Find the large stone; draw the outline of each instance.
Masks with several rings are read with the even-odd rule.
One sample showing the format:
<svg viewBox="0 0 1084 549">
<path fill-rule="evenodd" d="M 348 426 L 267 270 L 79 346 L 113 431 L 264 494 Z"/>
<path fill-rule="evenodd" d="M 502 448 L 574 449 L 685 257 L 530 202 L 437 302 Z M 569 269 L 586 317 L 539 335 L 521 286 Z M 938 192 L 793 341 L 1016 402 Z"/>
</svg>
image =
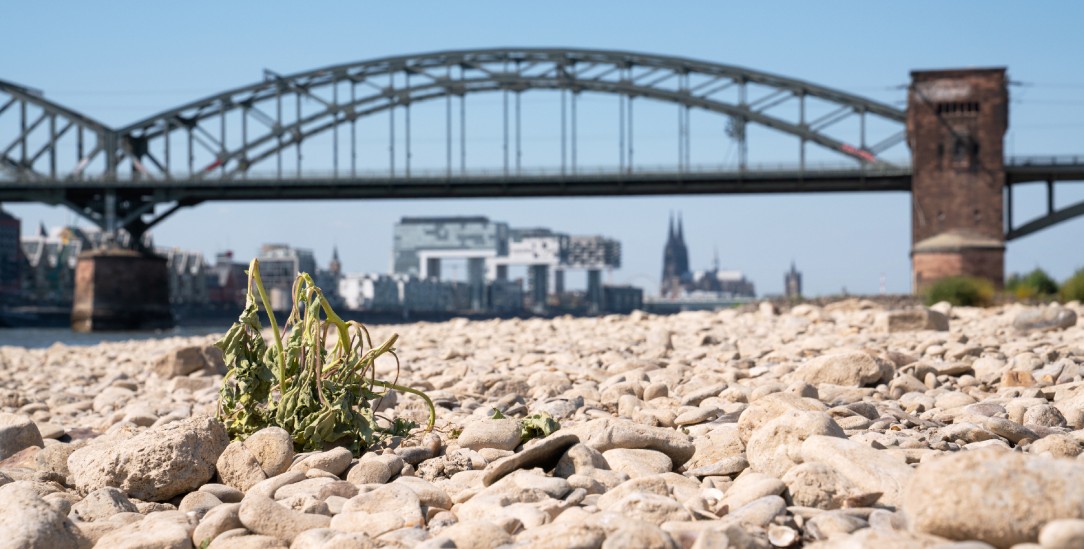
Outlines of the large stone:
<svg viewBox="0 0 1084 549">
<path fill-rule="evenodd" d="M 769 394 L 754 401 L 739 416 L 737 427 L 739 437 L 742 444 L 748 443 L 754 431 L 760 426 L 789 411 L 824 411 L 828 409 L 826 405 L 815 399 L 800 396 L 796 394 L 783 392 Z M 740 445 L 731 443 L 728 447 L 742 449 Z"/>
<path fill-rule="evenodd" d="M 198 547 L 213 540 L 219 535 L 226 531 L 244 527 L 239 518 L 240 503 L 227 503 L 210 509 L 203 517 L 193 531 L 192 538 L 193 543 Z"/>
<path fill-rule="evenodd" d="M 624 515 L 630 519 L 647 522 L 657 526 L 669 521 L 691 520 L 692 516 L 682 505 L 670 497 L 642 492 L 634 492 L 615 502 L 608 510 Z"/>
<path fill-rule="evenodd" d="M 904 494 L 903 508 L 915 530 L 957 540 L 980 540 L 1004 549 L 1016 544 L 1037 542 L 1042 527 L 1049 522 L 1060 519 L 1084 519 L 1084 464 L 1074 460 L 1058 459 L 989 449 L 956 453 L 922 462 Z"/>
<path fill-rule="evenodd" d="M 0 486 L 0 547 L 7 549 L 32 549 L 45 547 L 63 549 L 88 547 L 90 544 L 63 512 L 45 501 L 29 483 L 16 482 Z"/>
<path fill-rule="evenodd" d="M 387 464 L 381 461 L 373 460 L 362 460 L 349 469 L 347 473 L 346 480 L 352 483 L 359 484 L 384 484 L 391 478 L 392 474 L 391 470 Z"/>
<path fill-rule="evenodd" d="M 353 457 L 349 449 L 341 447 L 337 447 L 326 451 L 314 453 L 303 458 L 288 469 L 292 471 L 306 472 L 312 469 L 318 469 L 332 474 L 337 476 L 342 474 L 349 466 Z"/>
<path fill-rule="evenodd" d="M 628 420 L 601 418 L 587 422 L 568 430 L 577 434 L 584 444 L 601 452 L 616 448 L 656 450 L 669 456 L 675 468 L 681 466 L 693 456 L 695 447 L 690 436 L 676 430 L 639 424 Z"/>
<path fill-rule="evenodd" d="M 391 513 L 400 519 L 401 524 L 396 527 L 424 527 L 424 519 L 419 498 L 412 489 L 402 484 L 392 483 L 380 487 L 370 492 L 361 493 L 347 501 L 343 506 L 342 513 L 365 513 L 373 515 L 380 513 Z"/>
<path fill-rule="evenodd" d="M 10 457 L 22 450 L 29 447 L 35 446 L 40 448 L 44 446 L 44 442 L 36 424 L 28 417 L 22 415 L 3 412 L 0 416 L 0 460 Z"/>
<path fill-rule="evenodd" d="M 668 534 L 655 525 L 644 522 L 629 522 L 608 535 L 602 545 L 601 549 L 626 549 L 630 548 L 649 549 L 677 549 L 677 545 Z"/>
<path fill-rule="evenodd" d="M 138 512 L 137 508 L 119 489 L 112 487 L 104 487 L 89 493 L 84 499 L 72 506 L 70 515 L 83 522 L 91 522 L 111 517 L 117 513 L 126 512 Z"/>
<path fill-rule="evenodd" d="M 786 503 L 782 497 L 775 495 L 769 495 L 752 501 L 736 509 L 731 509 L 726 518 L 748 525 L 764 528 L 777 516 L 786 512 Z"/>
<path fill-rule="evenodd" d="M 216 461 L 216 468 L 219 478 L 223 484 L 246 493 L 252 486 L 268 478 L 254 455 L 239 441 L 234 441 L 227 446 Z"/>
<path fill-rule="evenodd" d="M 1077 325 L 1077 315 L 1074 310 L 1056 305 L 1026 310 L 1017 314 L 1013 321 L 1013 327 L 1017 330 L 1023 332 L 1056 330 L 1068 328 Z"/>
<path fill-rule="evenodd" d="M 899 506 L 902 501 L 903 492 L 915 472 L 901 455 L 871 448 L 848 439 L 823 436 L 811 436 L 802 443 L 801 456 L 804 462 L 821 462 L 831 466 L 856 486 L 864 493 L 881 493 L 880 502 L 890 506 Z"/>
<path fill-rule="evenodd" d="M 1058 519 L 1050 522 L 1043 526 L 1038 539 L 1041 546 L 1045 549 L 1078 549 L 1084 546 L 1084 520 L 1078 519 Z"/>
<path fill-rule="evenodd" d="M 533 441 L 517 453 L 490 463 L 486 468 L 483 482 L 486 487 L 490 485 L 516 470 L 537 467 L 545 469 L 551 469 L 555 467 L 560 458 L 568 448 L 580 442 L 578 435 L 568 432 L 559 432 L 545 438 Z"/>
<path fill-rule="evenodd" d="M 563 478 L 567 478 L 574 474 L 588 474 L 597 469 L 609 470 L 611 468 L 602 453 L 581 443 L 570 447 L 560 459 L 554 469 L 554 475 Z"/>
<path fill-rule="evenodd" d="M 139 521 L 130 523 L 101 537 L 95 546 L 122 549 L 191 549 L 192 526 L 185 513 L 178 511 L 165 511 L 151 514 Z"/>
<path fill-rule="evenodd" d="M 268 427 L 258 431 L 250 436 L 242 443 L 259 464 L 267 478 L 273 477 L 287 471 L 295 456 L 294 445 L 289 433 L 280 427 Z"/>
<path fill-rule="evenodd" d="M 520 444 L 521 432 L 518 421 L 514 419 L 509 418 L 505 419 L 488 419 L 473 421 L 464 428 L 457 441 L 461 447 L 473 450 L 480 450 L 484 448 L 494 448 L 502 450 L 513 450 Z"/>
<path fill-rule="evenodd" d="M 152 367 L 152 371 L 161 378 L 170 378 L 178 376 L 184 376 L 202 370 L 207 369 L 214 373 L 222 373 L 224 369 L 224 362 L 221 350 L 209 345 L 207 346 L 189 346 L 173 350 L 158 358 Z"/>
<path fill-rule="evenodd" d="M 943 313 L 925 308 L 891 311 L 880 314 L 877 318 L 875 327 L 879 330 L 888 333 L 904 332 L 925 330 L 944 331 L 949 331 L 949 320 Z"/>
<path fill-rule="evenodd" d="M 826 412 L 802 412 L 792 411 L 775 418 L 754 431 L 747 444 L 746 455 L 750 466 L 755 471 L 766 473 L 777 478 L 782 478 L 790 468 L 802 462 L 801 453 L 801 445 L 809 436 L 822 435 L 843 438 L 847 437 L 843 430 Z"/>
<path fill-rule="evenodd" d="M 894 372 L 893 366 L 887 362 L 862 351 L 849 351 L 840 353 L 819 356 L 804 363 L 794 373 L 795 378 L 811 384 L 828 384 L 852 387 L 861 387 L 875 385 L 880 382 L 890 380 Z"/>
<path fill-rule="evenodd" d="M 297 512 L 287 508 L 266 497 L 249 493 L 240 504 L 238 516 L 244 527 L 256 534 L 272 536 L 287 542 L 292 542 L 297 535 L 308 529 L 328 527 L 331 521 L 330 517 L 322 515 Z"/>
<path fill-rule="evenodd" d="M 478 520 L 470 520 L 459 522 L 440 531 L 440 536 L 449 538 L 455 543 L 455 547 L 468 547 L 480 549 L 492 549 L 512 543 L 512 537 L 504 530 L 492 523 Z"/>
<path fill-rule="evenodd" d="M 858 487 L 832 466 L 819 462 L 799 464 L 790 469 L 781 479 L 786 486 L 789 504 L 828 510 L 858 506 L 853 504 L 863 494 Z"/>
<path fill-rule="evenodd" d="M 672 462 L 666 454 L 653 450 L 616 448 L 604 452 L 603 456 L 611 470 L 626 474 L 631 478 L 635 478 L 671 472 L 673 467 Z"/>
<path fill-rule="evenodd" d="M 212 478 L 215 472 L 215 463 L 229 442 L 224 426 L 217 420 L 207 416 L 195 416 L 190 418 L 155 427 L 115 444 L 90 444 L 73 452 L 68 459 L 68 466 L 76 488 L 85 493 L 107 486 L 118 487 L 130 497 L 148 501 L 166 501 L 178 495 L 197 489 Z"/>
<path fill-rule="evenodd" d="M 725 493 L 722 503 L 732 510 L 740 508 L 753 501 L 764 497 L 782 494 L 786 488 L 785 484 L 777 478 L 765 474 L 753 472 L 747 472 L 739 477 Z"/>
</svg>

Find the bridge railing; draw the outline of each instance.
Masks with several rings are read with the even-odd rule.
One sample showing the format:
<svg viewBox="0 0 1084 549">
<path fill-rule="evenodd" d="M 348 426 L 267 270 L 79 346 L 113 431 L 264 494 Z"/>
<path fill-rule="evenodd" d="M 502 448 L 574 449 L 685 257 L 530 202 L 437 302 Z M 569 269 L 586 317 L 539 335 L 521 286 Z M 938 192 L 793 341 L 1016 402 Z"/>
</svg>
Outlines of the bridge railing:
<svg viewBox="0 0 1084 549">
<path fill-rule="evenodd" d="M 1074 166 L 1084 165 L 1084 155 L 1034 155 L 1030 156 L 1015 156 L 1007 157 L 1005 161 L 1006 166 Z"/>
<path fill-rule="evenodd" d="M 251 170 L 232 177 L 223 177 L 216 173 L 190 175 L 186 173 L 176 174 L 167 179 L 152 178 L 129 172 L 121 172 L 110 182 L 125 185 L 144 185 L 155 182 L 183 182 L 187 184 L 220 184 L 224 181 L 242 185 L 247 181 L 257 182 L 282 181 L 303 186 L 307 182 L 323 184 L 330 180 L 349 181 L 412 181 L 506 180 L 513 182 L 518 179 L 583 179 L 629 177 L 636 178 L 657 176 L 678 177 L 685 175 L 697 177 L 714 175 L 738 177 L 744 174 L 753 177 L 778 176 L 799 177 L 803 175 L 820 176 L 835 174 L 894 175 L 910 173 L 910 166 L 905 162 L 877 165 L 835 162 L 831 163 L 755 163 L 742 170 L 727 164 L 693 164 L 682 169 L 674 165 L 643 165 L 622 169 L 616 166 L 579 166 L 575 168 L 543 167 L 528 167 L 517 170 L 500 167 L 472 168 L 465 171 L 443 168 L 413 168 L 408 175 L 405 171 L 375 170 L 340 171 L 306 169 L 299 173 L 293 170 Z M 86 186 L 98 186 L 106 182 L 101 177 L 84 177 L 78 180 L 68 179 L 59 182 L 65 185 Z M 58 181 L 38 180 L 20 180 L 19 184 L 36 183 L 45 186 L 56 184 Z M 0 179 L 0 185 L 15 181 Z"/>
</svg>

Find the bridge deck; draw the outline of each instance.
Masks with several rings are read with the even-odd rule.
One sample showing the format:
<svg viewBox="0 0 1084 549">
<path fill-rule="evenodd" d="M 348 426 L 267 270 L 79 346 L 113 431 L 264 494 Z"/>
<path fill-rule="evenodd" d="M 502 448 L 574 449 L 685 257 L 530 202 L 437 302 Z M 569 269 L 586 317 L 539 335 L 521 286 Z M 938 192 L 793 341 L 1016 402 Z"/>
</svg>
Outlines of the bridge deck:
<svg viewBox="0 0 1084 549">
<path fill-rule="evenodd" d="M 1005 169 L 1007 185 L 1044 181 L 1084 181 L 1084 156 L 1045 156 L 1041 157 L 1011 157 L 1006 159 Z"/>
<path fill-rule="evenodd" d="M 369 176 L 360 178 L 303 175 L 301 179 L 281 178 L 250 178 L 241 180 L 201 179 L 155 181 L 124 180 L 107 183 L 100 181 L 22 181 L 0 182 L 0 201 L 39 201 L 50 196 L 80 194 L 112 188 L 123 194 L 152 195 L 159 201 L 186 200 L 192 202 L 215 200 L 318 199 L 458 198 L 694 194 L 742 194 L 765 193 L 886 191 L 906 191 L 910 189 L 910 168 L 879 168 L 860 170 L 721 172 L 659 172 L 508 175 L 487 173 L 446 176 L 427 175 L 410 177 Z"/>
</svg>

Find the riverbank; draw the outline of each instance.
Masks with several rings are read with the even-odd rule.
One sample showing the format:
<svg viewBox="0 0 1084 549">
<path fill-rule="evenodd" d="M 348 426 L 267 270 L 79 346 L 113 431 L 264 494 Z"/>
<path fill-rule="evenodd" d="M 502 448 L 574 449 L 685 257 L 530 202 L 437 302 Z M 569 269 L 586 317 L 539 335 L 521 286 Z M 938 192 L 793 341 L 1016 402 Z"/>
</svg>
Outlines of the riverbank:
<svg viewBox="0 0 1084 549">
<path fill-rule="evenodd" d="M 999 548 L 1042 539 L 1045 547 L 1084 533 L 1084 326 L 1079 302 L 1060 307 L 894 309 L 856 298 L 820 306 L 759 307 L 661 316 L 639 313 L 592 318 L 477 320 L 373 325 L 375 342 L 399 333 L 399 382 L 425 390 L 438 406 L 436 429 L 356 458 L 340 450 L 298 455 L 274 432 L 231 446 L 214 419 L 223 370 L 205 350 L 216 336 L 203 334 L 36 349 L 0 345 L 0 527 L 34 543 L 58 546 L 195 546 L 212 538 L 211 547 L 717 547 L 860 546 L 933 547 L 957 540 L 981 540 Z M 562 425 L 555 435 L 521 446 L 517 418 L 546 412 Z M 424 405 L 410 394 L 383 401 L 382 416 L 425 422 Z M 395 377 L 395 363 L 381 361 L 378 376 Z M 511 420 L 488 419 L 495 408 Z"/>
</svg>

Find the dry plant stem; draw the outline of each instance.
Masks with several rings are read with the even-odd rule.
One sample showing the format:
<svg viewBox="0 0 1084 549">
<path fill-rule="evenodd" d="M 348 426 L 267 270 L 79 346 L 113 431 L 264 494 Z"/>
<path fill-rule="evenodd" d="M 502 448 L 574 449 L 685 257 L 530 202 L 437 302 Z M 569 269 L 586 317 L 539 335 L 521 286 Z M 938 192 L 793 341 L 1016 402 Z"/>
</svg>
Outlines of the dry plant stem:
<svg viewBox="0 0 1084 549">
<path fill-rule="evenodd" d="M 286 360 L 281 338 L 276 319 L 269 298 L 262 282 L 258 267 L 259 263 L 255 257 L 250 263 L 249 272 L 249 287 L 255 280 L 256 287 L 271 325 L 279 358 L 279 372 L 278 379 L 281 393 L 285 393 L 287 388 L 286 383 Z"/>
<path fill-rule="evenodd" d="M 430 411 L 429 417 L 425 431 L 430 432 L 434 428 L 435 420 L 435 415 L 433 411 L 435 407 L 431 399 L 425 393 L 409 387 L 386 381 L 373 379 L 372 382 L 375 385 L 379 385 L 387 389 L 398 390 L 407 393 L 413 394 L 422 398 L 426 403 Z"/>
</svg>

